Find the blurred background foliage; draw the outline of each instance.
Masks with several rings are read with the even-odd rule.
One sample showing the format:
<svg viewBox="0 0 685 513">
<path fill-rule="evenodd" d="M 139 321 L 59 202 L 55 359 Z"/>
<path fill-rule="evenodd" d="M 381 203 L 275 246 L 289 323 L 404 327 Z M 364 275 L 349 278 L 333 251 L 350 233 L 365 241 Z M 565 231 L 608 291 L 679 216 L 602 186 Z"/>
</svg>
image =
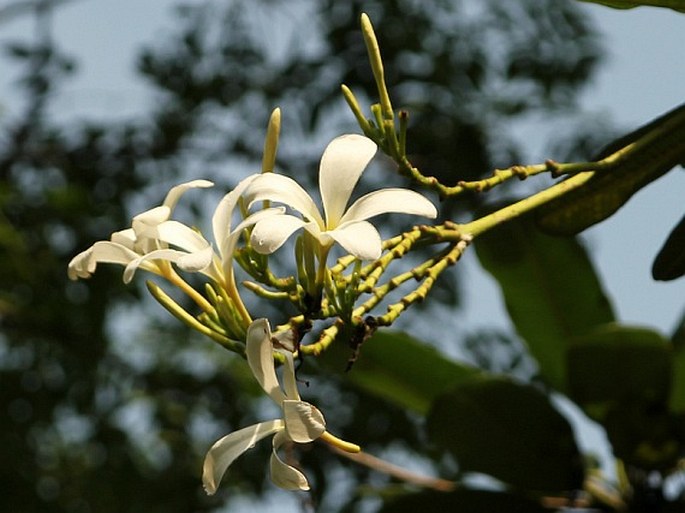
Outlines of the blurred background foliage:
<svg viewBox="0 0 685 513">
<path fill-rule="evenodd" d="M 21 116 L 0 120 L 0 462 L 0 512 L 162 512 L 217 511 L 244 497 L 258 497 L 272 488 L 266 473 L 267 444 L 261 444 L 238 460 L 215 497 L 207 497 L 200 486 L 201 458 L 216 437 L 262 418 L 263 401 L 243 362 L 174 322 L 136 286 L 123 286 L 120 270 L 104 267 L 88 282 L 68 282 L 65 268 L 72 255 L 128 224 L 131 213 L 157 203 L 171 184 L 193 177 L 215 180 L 217 197 L 260 161 L 265 123 L 275 105 L 283 110 L 283 125 L 278 167 L 313 188 L 321 149 L 335 134 L 357 130 L 338 89 L 345 82 L 362 98 L 373 100 L 374 87 L 358 25 L 359 12 L 368 12 L 379 36 L 394 103 L 411 111 L 409 149 L 416 164 L 448 184 L 484 177 L 494 168 L 520 161 L 525 152 L 509 130 L 529 115 L 568 112 L 602 58 L 597 31 L 571 1 L 519 0 L 515 2 L 435 0 L 321 1 L 280 2 L 259 0 L 191 3 L 177 8 L 176 27 L 132 57 L 154 94 L 149 109 L 131 120 L 102 122 L 55 122 L 51 101 L 77 65 L 51 36 L 51 2 L 37 2 L 22 15 L 35 16 L 37 33 L 4 48 L 23 72 L 16 85 L 26 100 Z M 582 485 L 585 468 L 567 421 L 550 402 L 550 386 L 577 397 L 598 420 L 615 427 L 611 441 L 631 468 L 639 500 L 656 495 L 652 471 L 672 470 L 682 452 L 683 423 L 668 408 L 670 381 L 639 401 L 586 388 L 604 369 L 582 376 L 583 365 L 567 367 L 564 341 L 614 318 L 590 267 L 585 291 L 596 295 L 604 309 L 577 330 L 558 329 L 551 339 L 527 322 L 537 306 L 524 306 L 515 333 L 412 332 L 429 346 L 406 335 L 386 333 L 366 344 L 351 373 L 343 373 L 350 349 L 336 346 L 321 362 L 306 361 L 301 371 L 313 383 L 305 394 L 324 411 L 335 432 L 363 444 L 366 451 L 405 461 L 423 472 L 460 480 L 466 472 L 486 473 L 510 485 L 508 494 L 462 489 L 450 495 L 431 492 L 405 496 L 412 489 L 315 446 L 301 455 L 314 492 L 301 498 L 302 511 L 378 511 L 408 511 L 419 502 L 431 511 L 460 504 L 469 511 L 539 510 L 540 503 L 518 489 L 571 497 Z M 451 321 L 457 326 L 459 300 L 468 300 L 468 291 L 459 291 L 458 265 L 422 309 L 423 326 L 429 325 L 438 305 L 449 308 Z M 611 136 L 598 127 L 549 142 L 559 160 L 596 152 Z M 479 256 L 495 275 L 506 267 L 510 275 L 499 278 L 504 290 L 526 271 L 509 267 L 519 246 L 508 244 L 504 258 L 495 236 Z M 578 344 L 569 361 L 616 357 L 612 338 Z M 481 207 L 481 197 L 442 205 L 446 217 L 459 218 Z M 452 362 L 431 348 L 460 346 L 480 370 Z M 515 305 L 535 296 L 554 272 L 531 286 L 509 287 Z M 587 264 L 583 247 L 565 238 L 554 253 Z M 378 183 L 402 182 L 383 164 L 375 175 Z M 658 456 L 646 457 L 640 443 L 658 437 Z M 631 375 L 639 358 L 628 361 L 613 383 Z M 538 340 L 537 364 L 520 341 Z M 194 204 L 184 215 L 208 215 L 202 204 Z M 662 421 L 655 433 L 649 416 L 654 410 Z M 489 423 L 507 428 L 474 435 Z M 510 454 L 508 461 L 486 457 L 493 451 Z M 520 232 L 504 234 L 499 241 L 519 241 Z M 461 424 L 459 439 L 445 426 Z M 655 374 L 673 366 L 669 355 Z M 660 352 L 654 337 L 644 350 Z M 501 405 L 503 409 L 478 409 L 478 404 Z M 527 457 L 545 443 L 542 457 Z M 278 310 L 262 312 L 278 321 Z"/>
</svg>

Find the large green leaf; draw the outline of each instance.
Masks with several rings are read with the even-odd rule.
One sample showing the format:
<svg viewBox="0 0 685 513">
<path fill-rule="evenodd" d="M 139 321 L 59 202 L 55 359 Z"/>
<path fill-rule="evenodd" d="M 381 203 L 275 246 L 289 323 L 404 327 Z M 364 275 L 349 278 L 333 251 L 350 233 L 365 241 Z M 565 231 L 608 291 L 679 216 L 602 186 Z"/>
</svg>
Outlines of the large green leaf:
<svg viewBox="0 0 685 513">
<path fill-rule="evenodd" d="M 646 125 L 609 144 L 593 161 L 615 160 L 616 164 L 613 168 L 598 171 L 582 186 L 550 202 L 536 211 L 537 224 L 548 233 L 564 235 L 576 234 L 612 215 L 639 190 L 658 178 L 677 165 L 685 162 L 685 105 L 681 105 Z"/>
<path fill-rule="evenodd" d="M 485 269 L 493 275 L 502 289 L 508 311 L 519 335 L 523 338 L 539 364 L 541 372 L 548 382 L 560 390 L 564 390 L 565 374 L 566 340 L 614 319 L 612 309 L 583 246 L 575 238 L 558 238 L 541 234 L 529 220 L 519 219 L 503 225 L 477 239 L 475 245 L 479 260 Z"/>
<path fill-rule="evenodd" d="M 515 512 L 526 513 L 550 513 L 549 509 L 544 508 L 538 501 L 509 492 L 499 492 L 461 488 L 449 493 L 428 491 L 406 495 L 390 501 L 381 509 L 379 513 L 433 513 L 437 512 L 478 513 Z"/>
<path fill-rule="evenodd" d="M 448 388 L 463 380 L 482 372 L 474 367 L 448 359 L 434 348 L 413 338 L 402 332 L 383 330 L 378 332 L 363 344 L 360 355 L 345 377 L 348 381 L 403 408 L 426 414 L 434 399 Z M 320 359 L 321 363 L 333 372 L 343 372 L 351 350 L 340 344 L 333 344 Z"/>
<path fill-rule="evenodd" d="M 636 7 L 643 6 L 664 7 L 673 9 L 681 12 L 685 12 L 685 0 L 582 0 L 582 1 L 600 4 L 619 9 L 630 9 Z"/>
<path fill-rule="evenodd" d="M 603 419 L 609 410 L 631 404 L 666 405 L 671 392 L 672 372 L 672 347 L 669 341 L 659 334 L 649 329 L 612 325 L 608 325 L 573 340 L 568 352 L 568 395 L 591 416 L 599 420 Z"/>
<path fill-rule="evenodd" d="M 463 382 L 441 396 L 436 400 L 428 417 L 427 426 L 433 440 L 448 450 L 456 457 L 460 470 L 485 473 L 514 486 L 533 491 L 556 492 L 579 489 L 583 479 L 583 465 L 570 424 L 551 404 L 547 396 L 531 386 L 500 377 L 482 375 Z"/>
<path fill-rule="evenodd" d="M 674 468 L 682 450 L 683 416 L 669 410 L 669 398 L 681 397 L 678 381 L 673 379 L 673 347 L 670 341 L 655 332 L 647 329 L 612 325 L 603 327 L 594 332 L 574 340 L 569 350 L 569 396 L 591 416 L 601 422 L 606 431 L 615 455 L 626 463 L 648 470 L 668 471 Z"/>
</svg>

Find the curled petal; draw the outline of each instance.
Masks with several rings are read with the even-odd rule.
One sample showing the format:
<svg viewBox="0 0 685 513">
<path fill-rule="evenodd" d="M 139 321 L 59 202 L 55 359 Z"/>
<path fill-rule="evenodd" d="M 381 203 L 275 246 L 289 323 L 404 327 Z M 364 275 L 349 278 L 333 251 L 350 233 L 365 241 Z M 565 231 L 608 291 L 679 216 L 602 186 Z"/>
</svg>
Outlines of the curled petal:
<svg viewBox="0 0 685 513">
<path fill-rule="evenodd" d="M 89 248 L 72 258 L 68 265 L 68 277 L 72 280 L 76 280 L 79 278 L 88 278 L 92 275 L 92 271 L 89 270 L 92 253 L 92 248 Z"/>
<path fill-rule="evenodd" d="M 282 405 L 286 429 L 289 437 L 294 441 L 298 443 L 308 443 L 314 441 L 322 435 L 326 427 L 325 420 L 321 412 L 315 407 L 308 402 L 297 400 L 284 400 Z"/>
<path fill-rule="evenodd" d="M 250 240 L 252 245 L 257 252 L 263 254 L 271 254 L 283 245 L 288 238 L 297 230 L 308 224 L 306 221 L 290 215 L 282 215 L 275 217 L 269 217 L 258 222 L 253 229 Z"/>
<path fill-rule="evenodd" d="M 115 232 L 110 236 L 110 241 L 124 246 L 129 249 L 134 250 L 136 239 L 136 235 L 133 228 L 127 229 Z"/>
<path fill-rule="evenodd" d="M 218 440 L 209 450 L 205 458 L 203 466 L 203 486 L 209 496 L 215 493 L 219 483 L 230 465 L 243 453 L 254 446 L 256 442 L 272 434 L 284 430 L 284 422 L 280 419 L 264 422 L 247 427 L 231 433 Z"/>
<path fill-rule="evenodd" d="M 251 215 L 241 222 L 236 227 L 225 240 L 224 246 L 221 250 L 223 268 L 225 276 L 229 278 L 230 283 L 233 283 L 233 267 L 232 265 L 233 255 L 237 243 L 243 230 L 255 224 L 268 217 L 283 214 L 285 207 L 277 207 L 275 208 L 270 208 L 259 211 Z"/>
<path fill-rule="evenodd" d="M 274 173 L 267 173 L 261 175 L 253 181 L 244 193 L 250 207 L 257 201 L 269 200 L 287 205 L 297 211 L 310 221 L 314 221 L 320 226 L 324 225 L 323 219 L 313 200 L 305 190 L 291 178 Z"/>
<path fill-rule="evenodd" d="M 374 226 L 365 220 L 360 222 L 348 223 L 332 231 L 326 232 L 327 235 L 334 239 L 348 252 L 361 260 L 376 260 L 381 256 L 382 250 L 382 243 L 380 235 Z"/>
<path fill-rule="evenodd" d="M 129 283 L 132 279 L 137 269 L 140 268 L 157 272 L 158 266 L 149 261 L 162 260 L 177 264 L 182 269 L 192 272 L 200 271 L 207 267 L 211 263 L 212 253 L 211 247 L 206 251 L 195 253 L 190 253 L 173 249 L 163 249 L 152 251 L 143 255 L 139 256 L 134 260 L 128 263 L 124 271 L 123 279 L 124 283 Z"/>
<path fill-rule="evenodd" d="M 147 228 L 151 226 L 156 226 L 170 218 L 171 214 L 171 209 L 166 206 L 159 206 L 133 216 L 132 227 L 135 233 L 138 234 L 142 232 Z"/>
<path fill-rule="evenodd" d="M 142 233 L 143 236 L 148 236 L 156 238 L 161 241 L 192 253 L 204 250 L 210 247 L 210 243 L 201 235 L 196 231 L 184 224 L 177 221 L 166 221 Z"/>
<path fill-rule="evenodd" d="M 215 210 L 212 220 L 212 226 L 214 238 L 219 250 L 222 260 L 226 259 L 228 255 L 224 251 L 227 241 L 232 231 L 232 219 L 234 211 L 239 199 L 245 190 L 259 174 L 253 174 L 239 182 L 234 189 L 223 197 Z"/>
<path fill-rule="evenodd" d="M 279 351 L 285 356 L 285 363 L 283 367 L 283 379 L 284 389 L 287 399 L 294 400 L 300 400 L 295 373 L 293 352 L 287 350 L 283 351 Z"/>
<path fill-rule="evenodd" d="M 310 489 L 308 482 L 304 474 L 292 466 L 285 463 L 278 455 L 278 451 L 281 446 L 289 440 L 285 433 L 281 431 L 274 436 L 273 441 L 273 446 L 272 455 L 270 461 L 270 472 L 273 483 L 283 489 L 292 491 L 297 490 L 301 490 L 306 491 Z"/>
<path fill-rule="evenodd" d="M 71 279 L 84 278 L 90 277 L 95 271 L 98 263 L 112 263 L 126 266 L 131 262 L 139 258 L 139 254 L 124 246 L 115 242 L 105 241 L 98 241 L 88 249 L 80 253 L 71 260 L 68 266 L 68 274 Z M 145 267 L 154 272 L 155 268 Z"/>
<path fill-rule="evenodd" d="M 377 151 L 376 143 L 364 136 L 355 134 L 348 134 L 336 138 L 328 145 L 323 154 L 320 165 L 319 174 L 319 183 L 326 220 L 326 227 L 330 229 L 337 226 L 344 212 L 353 189 L 364 170 Z"/>
<path fill-rule="evenodd" d="M 424 196 L 414 191 L 400 188 L 388 188 L 372 192 L 362 197 L 352 204 L 340 221 L 341 226 L 348 222 L 355 222 L 365 220 L 377 215 L 385 213 L 403 213 L 423 216 L 431 219 L 437 217 L 437 211 L 434 205 Z"/>
<path fill-rule="evenodd" d="M 163 203 L 163 206 L 168 208 L 170 212 L 172 212 L 181 196 L 190 189 L 195 188 L 206 188 L 211 187 L 214 185 L 211 181 L 200 179 L 183 183 L 173 187 L 167 194 Z"/>
<path fill-rule="evenodd" d="M 286 397 L 280 387 L 275 370 L 273 355 L 273 346 L 271 340 L 271 332 L 268 320 L 264 318 L 260 318 L 253 321 L 248 328 L 246 338 L 246 353 L 248 364 L 259 384 L 270 397 L 271 397 L 279 406 Z"/>
</svg>

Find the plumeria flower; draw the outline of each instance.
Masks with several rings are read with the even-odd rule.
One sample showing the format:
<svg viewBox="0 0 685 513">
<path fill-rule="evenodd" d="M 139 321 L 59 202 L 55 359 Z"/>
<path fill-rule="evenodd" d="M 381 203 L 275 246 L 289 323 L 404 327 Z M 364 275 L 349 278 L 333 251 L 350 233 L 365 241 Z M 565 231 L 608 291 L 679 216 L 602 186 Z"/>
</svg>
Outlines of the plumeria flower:
<svg viewBox="0 0 685 513">
<path fill-rule="evenodd" d="M 282 418 L 259 423 L 228 434 L 216 442 L 207 453 L 203 468 L 203 483 L 207 494 L 214 494 L 224 474 L 235 459 L 252 447 L 261 439 L 273 435 L 270 468 L 271 479 L 278 486 L 287 490 L 309 490 L 309 484 L 304 474 L 281 459 L 278 454 L 279 448 L 288 443 L 310 443 L 325 434 L 325 421 L 320 411 L 309 403 L 301 400 L 297 387 L 292 351 L 286 350 L 282 351 L 285 357 L 282 387 L 278 380 L 274 364 L 272 335 L 268 321 L 264 319 L 257 319 L 251 323 L 247 331 L 246 354 L 249 366 L 259 384 L 281 409 Z"/>
<path fill-rule="evenodd" d="M 68 274 L 71 280 L 90 277 L 95 271 L 98 263 L 112 263 L 126 266 L 139 260 L 141 268 L 160 275 L 164 274 L 164 261 L 176 263 L 181 269 L 196 270 L 206 261 L 207 250 L 205 247 L 205 255 L 170 249 L 166 243 L 160 240 L 158 228 L 164 223 L 171 222 L 177 227 L 177 231 L 187 234 L 194 230 L 175 221 L 169 221 L 177 203 L 185 192 L 193 188 L 205 188 L 213 186 L 212 182 L 205 180 L 194 180 L 173 187 L 167 195 L 162 205 L 151 209 L 133 217 L 131 228 L 113 233 L 109 241 L 99 241 L 73 258 L 68 265 Z M 124 272 L 124 282 L 128 283 L 133 276 L 133 272 Z M 140 259 L 155 252 L 155 259 Z"/>
<path fill-rule="evenodd" d="M 244 179 L 231 191 L 222 198 L 214 212 L 212 222 L 213 233 L 217 248 L 216 252 L 211 243 L 195 230 L 176 221 L 167 220 L 154 227 L 154 236 L 164 247 L 142 255 L 128 263 L 124 275 L 130 278 L 138 267 L 145 268 L 148 262 L 160 259 L 171 260 L 184 270 L 200 272 L 225 287 L 235 287 L 232 261 L 235 248 L 243 230 L 269 216 L 282 213 L 286 210 L 282 207 L 265 209 L 252 214 L 232 229 L 232 217 L 241 195 L 247 186 L 259 175 L 255 174 Z M 176 249 L 166 249 L 170 246 Z"/>
<path fill-rule="evenodd" d="M 290 215 L 266 218 L 256 223 L 251 236 L 252 245 L 259 253 L 270 254 L 276 250 L 298 229 L 303 228 L 316 239 L 325 253 L 336 241 L 351 254 L 362 260 L 372 260 L 380 257 L 382 250 L 381 238 L 377 230 L 367 219 L 380 214 L 394 212 L 412 214 L 432 218 L 437 216 L 436 208 L 429 200 L 414 191 L 398 188 L 386 188 L 365 195 L 346 208 L 354 187 L 377 150 L 376 144 L 365 136 L 350 134 L 335 138 L 324 151 L 319 167 L 319 184 L 323 207 L 323 216 L 307 192 L 291 178 L 274 173 L 263 174 L 255 179 L 245 191 L 245 196 L 250 205 L 261 200 L 269 200 L 287 205 L 301 214 L 302 218 Z"/>
</svg>

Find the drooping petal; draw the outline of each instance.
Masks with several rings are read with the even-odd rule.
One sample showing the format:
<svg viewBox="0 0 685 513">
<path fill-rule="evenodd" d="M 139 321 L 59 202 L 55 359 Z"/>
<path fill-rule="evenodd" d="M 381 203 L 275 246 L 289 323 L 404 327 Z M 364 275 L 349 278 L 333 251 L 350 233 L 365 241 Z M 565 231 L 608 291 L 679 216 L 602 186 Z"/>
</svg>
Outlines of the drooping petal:
<svg viewBox="0 0 685 513">
<path fill-rule="evenodd" d="M 92 257 L 92 247 L 86 250 L 81 252 L 71 259 L 68 265 L 68 276 L 70 280 L 76 280 L 80 278 L 88 278 L 92 275 L 92 271 L 89 270 L 90 265 L 90 261 Z"/>
<path fill-rule="evenodd" d="M 250 207 L 257 201 L 269 200 L 287 205 L 297 211 L 310 221 L 314 221 L 320 226 L 324 225 L 323 219 L 317 207 L 312 199 L 306 191 L 292 179 L 288 177 L 274 173 L 262 174 L 254 180 L 246 190 L 244 194 Z"/>
<path fill-rule="evenodd" d="M 292 440 L 298 443 L 308 443 L 314 441 L 322 435 L 326 427 L 325 419 L 320 411 L 308 402 L 297 400 L 284 400 L 282 405 L 283 409 L 285 424 L 288 435 Z"/>
<path fill-rule="evenodd" d="M 105 241 L 98 241 L 90 248 L 92 249 L 90 266 L 91 272 L 95 271 L 96 263 L 111 263 L 123 265 L 126 265 L 140 256 L 139 254 L 129 248 L 115 242 Z"/>
<path fill-rule="evenodd" d="M 236 458 L 252 447 L 260 440 L 272 434 L 283 430 L 285 425 L 282 419 L 271 420 L 247 427 L 231 433 L 218 440 L 208 451 L 204 461 L 203 470 L 203 483 L 205 491 L 210 495 L 215 493 L 220 482 L 228 468 Z"/>
<path fill-rule="evenodd" d="M 326 228 L 331 229 L 337 226 L 345 210 L 353 189 L 366 167 L 377 151 L 377 145 L 367 137 L 356 134 L 348 134 L 336 138 L 328 145 L 322 156 L 319 172 L 319 183 L 326 222 Z"/>
<path fill-rule="evenodd" d="M 282 430 L 275 435 L 272 442 L 273 446 L 272 455 L 270 459 L 270 471 L 272 482 L 281 488 L 289 491 L 300 490 L 306 491 L 310 489 L 307 479 L 302 472 L 282 461 L 278 455 L 278 451 L 282 445 L 290 440 Z"/>
<path fill-rule="evenodd" d="M 370 223 L 366 221 L 359 221 L 361 222 L 349 223 L 331 231 L 325 233 L 335 240 L 347 251 L 352 255 L 362 260 L 376 260 L 381 256 L 382 250 L 382 243 L 380 235 L 374 226 Z"/>
<path fill-rule="evenodd" d="M 151 269 L 151 265 L 153 269 L 158 268 L 150 261 L 163 260 L 176 264 L 183 269 L 192 272 L 196 272 L 204 269 L 211 263 L 212 253 L 210 246 L 207 251 L 190 254 L 186 252 L 173 249 L 163 249 L 155 250 L 140 256 L 128 263 L 124 271 L 123 278 L 124 283 L 128 283 L 132 280 L 134 275 L 138 268 Z"/>
<path fill-rule="evenodd" d="M 200 179 L 183 183 L 173 187 L 167 194 L 163 203 L 163 206 L 167 207 L 172 212 L 181 196 L 190 189 L 195 188 L 206 188 L 211 187 L 214 185 L 211 181 Z"/>
<path fill-rule="evenodd" d="M 259 174 L 253 174 L 242 180 L 238 183 L 234 189 L 224 196 L 215 209 L 212 220 L 212 226 L 214 239 L 218 247 L 220 256 L 223 260 L 227 256 L 224 252 L 226 241 L 232 231 L 231 227 L 233 214 L 239 199 L 245 190 Z"/>
<path fill-rule="evenodd" d="M 300 396 L 298 391 L 294 365 L 294 357 L 292 352 L 286 350 L 284 351 L 279 351 L 285 356 L 285 362 L 283 368 L 283 374 L 282 372 L 284 389 L 287 399 L 300 401 Z"/>
<path fill-rule="evenodd" d="M 248 364 L 259 384 L 269 396 L 273 399 L 279 406 L 286 397 L 280 387 L 275 370 L 273 355 L 273 346 L 271 340 L 271 332 L 268 320 L 264 318 L 260 318 L 253 321 L 248 328 L 246 338 L 246 353 Z"/>
<path fill-rule="evenodd" d="M 414 191 L 398 188 L 386 188 L 367 194 L 355 201 L 345 213 L 340 222 L 341 226 L 348 222 L 355 222 L 365 220 L 377 215 L 385 213 L 403 213 L 423 216 L 431 219 L 437 217 L 437 211 L 434 205 L 424 196 Z"/>
<path fill-rule="evenodd" d="M 261 254 L 271 254 L 283 245 L 290 235 L 307 224 L 307 222 L 299 218 L 289 215 L 282 215 L 277 217 L 270 217 L 257 222 L 253 230 L 250 239 L 252 245 L 257 252 Z"/>
</svg>

